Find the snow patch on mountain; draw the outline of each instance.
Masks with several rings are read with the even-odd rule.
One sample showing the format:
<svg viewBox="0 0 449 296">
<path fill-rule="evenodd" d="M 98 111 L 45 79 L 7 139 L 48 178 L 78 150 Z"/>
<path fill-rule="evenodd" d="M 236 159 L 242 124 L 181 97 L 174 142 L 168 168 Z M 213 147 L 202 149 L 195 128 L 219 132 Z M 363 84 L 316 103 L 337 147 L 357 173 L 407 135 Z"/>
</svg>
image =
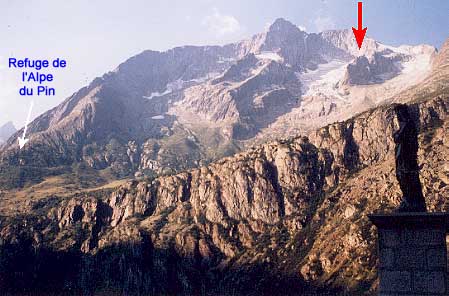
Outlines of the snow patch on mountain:
<svg viewBox="0 0 449 296">
<path fill-rule="evenodd" d="M 178 79 L 176 80 L 167 84 L 166 88 L 162 93 L 160 92 L 153 92 L 148 96 L 143 96 L 143 98 L 150 100 L 154 98 L 161 97 L 168 95 L 174 92 L 182 90 L 188 87 L 196 84 L 200 84 L 212 79 L 221 74 L 217 72 L 211 72 L 213 73 L 209 73 L 205 76 L 185 81 L 186 80 Z"/>
<path fill-rule="evenodd" d="M 337 85 L 344 75 L 348 63 L 340 60 L 335 60 L 328 63 L 319 65 L 316 70 L 310 70 L 304 73 L 298 75 L 302 83 L 303 96 L 311 96 L 316 95 L 321 93 L 326 94 L 338 94 L 337 89 L 338 89 Z"/>
<path fill-rule="evenodd" d="M 143 98 L 150 100 L 154 99 L 152 98 L 161 97 L 167 95 L 171 93 L 172 93 L 172 89 L 171 89 L 167 87 L 167 89 L 163 92 L 162 93 L 158 92 L 153 92 L 149 95 L 151 96 L 143 96 Z"/>
<path fill-rule="evenodd" d="M 277 53 L 275 52 L 265 51 L 258 54 L 254 55 L 257 56 L 255 57 L 261 60 L 269 60 L 281 63 L 285 60 Z"/>
</svg>

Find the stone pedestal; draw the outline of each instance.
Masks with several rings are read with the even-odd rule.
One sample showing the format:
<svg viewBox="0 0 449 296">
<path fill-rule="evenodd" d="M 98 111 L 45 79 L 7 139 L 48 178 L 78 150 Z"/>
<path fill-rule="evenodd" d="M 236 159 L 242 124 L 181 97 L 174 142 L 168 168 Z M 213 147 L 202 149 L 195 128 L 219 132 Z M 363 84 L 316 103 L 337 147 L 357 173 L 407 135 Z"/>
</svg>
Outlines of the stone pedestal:
<svg viewBox="0 0 449 296">
<path fill-rule="evenodd" d="M 448 229 L 449 216 L 445 213 L 395 213 L 393 214 L 377 214 L 369 215 L 370 220 L 378 228 L 379 280 L 379 295 L 386 296 L 395 295 L 449 295 L 448 286 L 446 236 Z"/>
</svg>

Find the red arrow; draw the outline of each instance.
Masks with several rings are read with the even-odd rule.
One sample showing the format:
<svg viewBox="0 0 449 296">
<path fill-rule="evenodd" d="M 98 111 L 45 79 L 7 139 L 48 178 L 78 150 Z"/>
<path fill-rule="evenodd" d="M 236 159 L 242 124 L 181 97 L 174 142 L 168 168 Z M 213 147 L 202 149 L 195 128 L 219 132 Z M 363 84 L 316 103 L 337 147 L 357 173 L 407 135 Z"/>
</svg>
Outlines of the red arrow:
<svg viewBox="0 0 449 296">
<path fill-rule="evenodd" d="M 367 28 L 366 26 L 363 30 L 362 27 L 362 2 L 358 2 L 358 29 L 355 29 L 353 26 L 352 29 L 354 34 L 359 48 L 360 50 L 367 30 Z"/>
</svg>

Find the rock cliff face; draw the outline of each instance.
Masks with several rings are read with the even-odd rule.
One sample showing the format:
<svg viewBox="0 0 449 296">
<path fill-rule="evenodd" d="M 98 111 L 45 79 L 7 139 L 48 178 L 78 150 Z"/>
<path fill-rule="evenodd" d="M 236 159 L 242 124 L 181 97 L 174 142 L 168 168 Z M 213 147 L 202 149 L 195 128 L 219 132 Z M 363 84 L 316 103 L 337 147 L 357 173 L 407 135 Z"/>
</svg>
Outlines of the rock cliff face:
<svg viewBox="0 0 449 296">
<path fill-rule="evenodd" d="M 303 137 L 271 142 L 203 167 L 178 174 L 141 182 L 133 181 L 110 193 L 102 191 L 63 199 L 53 198 L 28 205 L 21 216 L 1 217 L 0 283 L 7 292 L 24 286 L 30 289 L 115 293 L 256 294 L 284 294 L 325 289 L 333 294 L 344 290 L 351 293 L 374 292 L 376 285 L 375 229 L 368 221 L 366 214 L 380 210 L 388 210 L 399 203 L 399 189 L 394 176 L 394 143 L 391 135 L 396 126 L 391 106 L 371 110 L 349 120 L 324 127 Z M 449 180 L 447 131 L 449 126 L 449 96 L 439 96 L 410 106 L 419 130 L 421 178 L 429 210 L 448 210 L 447 197 Z M 63 271 L 59 264 L 71 264 L 73 269 Z"/>
</svg>

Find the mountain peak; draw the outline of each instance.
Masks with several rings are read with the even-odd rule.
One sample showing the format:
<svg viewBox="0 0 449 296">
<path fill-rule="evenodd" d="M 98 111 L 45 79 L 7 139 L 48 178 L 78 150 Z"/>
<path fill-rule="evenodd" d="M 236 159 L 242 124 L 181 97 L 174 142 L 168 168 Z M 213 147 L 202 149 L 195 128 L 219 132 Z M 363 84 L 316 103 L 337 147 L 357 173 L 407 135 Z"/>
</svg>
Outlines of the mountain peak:
<svg viewBox="0 0 449 296">
<path fill-rule="evenodd" d="M 14 126 L 12 122 L 8 122 L 2 126 L 0 126 L 0 145 L 3 141 L 4 143 L 10 136 L 16 132 L 16 128 Z"/>
<path fill-rule="evenodd" d="M 12 121 L 10 121 L 4 124 L 5 125 L 0 126 L 0 129 L 7 128 L 13 128 L 15 129 L 14 125 Z"/>
<path fill-rule="evenodd" d="M 300 31 L 299 28 L 289 21 L 288 21 L 283 18 L 277 18 L 269 28 L 269 32 L 275 32 L 284 31 L 295 30 Z"/>
</svg>

